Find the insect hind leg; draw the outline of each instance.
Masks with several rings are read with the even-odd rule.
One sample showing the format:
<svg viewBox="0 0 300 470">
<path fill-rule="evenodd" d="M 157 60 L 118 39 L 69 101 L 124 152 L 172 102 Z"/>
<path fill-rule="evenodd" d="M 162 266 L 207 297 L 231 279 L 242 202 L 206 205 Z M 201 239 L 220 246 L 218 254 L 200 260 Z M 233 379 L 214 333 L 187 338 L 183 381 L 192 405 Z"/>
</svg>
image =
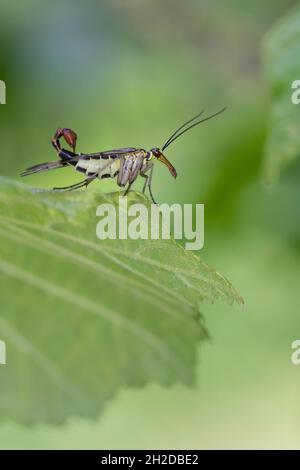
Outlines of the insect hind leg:
<svg viewBox="0 0 300 470">
<path fill-rule="evenodd" d="M 84 180 L 72 185 L 63 187 L 55 187 L 54 186 L 53 191 L 70 191 L 82 188 L 83 187 L 87 187 L 96 177 L 97 176 L 93 176 L 85 179 Z"/>
</svg>

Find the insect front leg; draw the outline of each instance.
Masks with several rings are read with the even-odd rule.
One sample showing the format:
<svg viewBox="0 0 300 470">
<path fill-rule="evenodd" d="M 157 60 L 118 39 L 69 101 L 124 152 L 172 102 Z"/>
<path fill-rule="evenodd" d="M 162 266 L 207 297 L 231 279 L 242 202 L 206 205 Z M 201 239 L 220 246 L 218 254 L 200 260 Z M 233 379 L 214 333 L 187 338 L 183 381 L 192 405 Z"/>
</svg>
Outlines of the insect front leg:
<svg viewBox="0 0 300 470">
<path fill-rule="evenodd" d="M 151 187 L 152 179 L 154 164 L 152 163 L 148 163 L 141 171 L 139 175 L 146 179 L 142 190 L 142 193 L 145 193 L 146 188 L 148 187 L 149 189 L 150 196 L 154 204 L 157 204 L 153 196 Z M 149 172 L 149 174 L 146 173 Z"/>
</svg>

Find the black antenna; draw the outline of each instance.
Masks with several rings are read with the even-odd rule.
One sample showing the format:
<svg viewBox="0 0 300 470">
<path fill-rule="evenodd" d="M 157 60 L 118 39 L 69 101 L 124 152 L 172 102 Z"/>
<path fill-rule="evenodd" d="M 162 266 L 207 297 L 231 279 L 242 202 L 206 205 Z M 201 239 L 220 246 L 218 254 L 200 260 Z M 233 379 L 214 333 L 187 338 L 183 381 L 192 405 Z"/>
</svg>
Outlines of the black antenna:
<svg viewBox="0 0 300 470">
<path fill-rule="evenodd" d="M 224 112 L 227 108 L 226 106 L 219 111 L 212 115 L 208 116 L 208 117 L 194 123 L 190 126 L 179 133 L 177 132 L 180 130 L 195 119 L 200 116 L 203 112 L 203 111 L 197 116 L 186 123 L 177 130 L 168 140 L 164 145 L 162 148 L 162 152 L 178 138 L 189 130 L 201 123 L 202 123 L 211 119 L 215 117 Z"/>
<path fill-rule="evenodd" d="M 176 135 L 176 134 L 186 126 L 199 117 L 204 113 L 204 108 L 203 110 L 191 119 L 186 122 L 177 129 L 168 139 L 163 146 L 162 149 L 163 150 L 167 147 L 169 143 Z"/>
</svg>

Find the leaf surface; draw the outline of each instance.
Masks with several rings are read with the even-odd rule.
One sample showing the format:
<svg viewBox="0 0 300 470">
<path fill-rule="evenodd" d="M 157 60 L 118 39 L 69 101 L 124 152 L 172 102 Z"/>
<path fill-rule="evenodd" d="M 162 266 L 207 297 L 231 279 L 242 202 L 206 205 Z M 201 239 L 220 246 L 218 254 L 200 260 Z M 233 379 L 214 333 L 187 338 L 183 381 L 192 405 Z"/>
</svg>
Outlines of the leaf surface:
<svg viewBox="0 0 300 470">
<path fill-rule="evenodd" d="M 118 209 L 118 193 L 106 195 L 98 191 L 80 191 L 67 193 L 37 192 L 15 182 L 0 178 L 0 269 L 1 291 L 0 338 L 6 342 L 7 364 L 0 367 L 0 417 L 12 418 L 27 423 L 42 421 L 58 423 L 73 415 L 96 417 L 106 402 L 123 386 L 140 387 L 152 381 L 167 386 L 177 382 L 193 385 L 197 347 L 207 336 L 199 309 L 200 301 L 220 299 L 232 302 L 242 300 L 230 283 L 191 252 L 186 251 L 173 240 L 99 240 L 96 236 L 96 209 L 99 204 L 110 202 Z M 150 204 L 143 196 L 131 192 L 130 203 L 139 202 Z"/>
</svg>

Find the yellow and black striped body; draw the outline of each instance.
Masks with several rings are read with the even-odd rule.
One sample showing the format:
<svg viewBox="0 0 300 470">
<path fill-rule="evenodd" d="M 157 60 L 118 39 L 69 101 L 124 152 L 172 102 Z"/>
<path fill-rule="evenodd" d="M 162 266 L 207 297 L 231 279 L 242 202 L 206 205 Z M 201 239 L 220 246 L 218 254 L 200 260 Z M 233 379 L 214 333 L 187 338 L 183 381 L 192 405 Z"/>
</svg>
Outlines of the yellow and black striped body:
<svg viewBox="0 0 300 470">
<path fill-rule="evenodd" d="M 92 177 L 94 176 L 100 179 L 109 178 L 113 178 L 117 176 L 119 172 L 120 166 L 120 159 L 114 156 L 109 157 L 107 156 L 102 156 L 100 154 L 93 156 L 89 156 L 89 158 L 80 159 L 80 154 L 79 159 L 75 167 L 76 171 L 84 174 L 88 177 Z"/>
<path fill-rule="evenodd" d="M 151 156 L 150 152 L 145 151 L 144 149 L 129 148 L 127 149 L 118 149 L 100 153 L 77 155 L 78 160 L 74 166 L 77 171 L 86 175 L 86 177 L 102 179 L 118 177 L 118 186 L 124 186 L 128 183 L 132 183 L 136 179 Z"/>
<path fill-rule="evenodd" d="M 127 192 L 131 185 L 137 178 L 140 175 L 146 178 L 145 185 L 150 177 L 146 176 L 147 171 L 152 171 L 154 165 L 150 161 L 154 158 L 153 154 L 153 150 L 149 151 L 139 148 L 134 148 L 130 147 L 110 150 L 108 151 L 89 154 L 77 153 L 64 149 L 59 149 L 58 154 L 60 160 L 57 162 L 43 163 L 27 168 L 22 174 L 23 177 L 31 174 L 56 168 L 61 168 L 71 166 L 77 171 L 85 175 L 85 179 L 73 185 L 60 188 L 53 188 L 56 190 L 71 190 L 86 186 L 96 179 L 117 178 L 117 184 L 121 187 L 128 185 Z"/>
</svg>

